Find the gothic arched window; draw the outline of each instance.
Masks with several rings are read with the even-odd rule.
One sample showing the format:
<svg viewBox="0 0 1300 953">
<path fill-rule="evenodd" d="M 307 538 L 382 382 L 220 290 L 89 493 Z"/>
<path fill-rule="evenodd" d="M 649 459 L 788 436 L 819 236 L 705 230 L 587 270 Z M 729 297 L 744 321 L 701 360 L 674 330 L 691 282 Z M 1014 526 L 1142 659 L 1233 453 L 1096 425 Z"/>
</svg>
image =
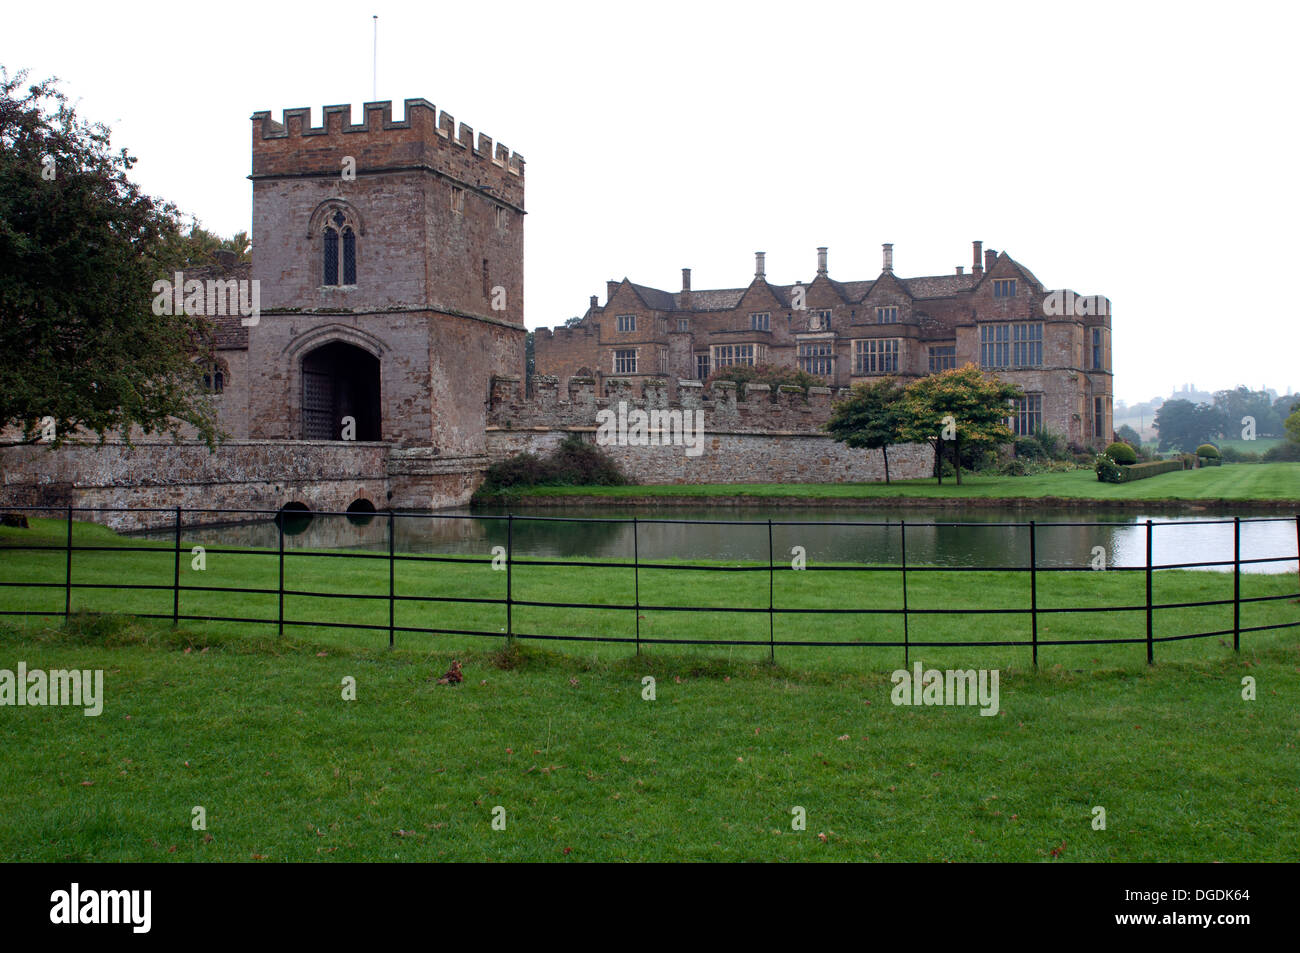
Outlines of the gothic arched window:
<svg viewBox="0 0 1300 953">
<path fill-rule="evenodd" d="M 343 208 L 334 208 L 326 217 L 323 231 L 322 254 L 322 284 L 326 286 L 351 286 L 356 284 L 356 229 L 350 215 Z"/>
</svg>

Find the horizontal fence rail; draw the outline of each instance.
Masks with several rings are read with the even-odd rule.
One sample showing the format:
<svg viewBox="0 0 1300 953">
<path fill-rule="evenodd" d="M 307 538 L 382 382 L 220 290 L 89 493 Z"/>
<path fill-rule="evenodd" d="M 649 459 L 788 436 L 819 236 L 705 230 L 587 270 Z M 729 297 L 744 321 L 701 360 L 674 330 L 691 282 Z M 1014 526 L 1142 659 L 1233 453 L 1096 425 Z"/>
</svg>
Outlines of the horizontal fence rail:
<svg viewBox="0 0 1300 953">
<path fill-rule="evenodd" d="M 447 513 L 291 511 L 201 508 L 7 506 L 8 513 L 55 514 L 67 523 L 62 544 L 4 543 L 0 552 L 64 552 L 63 581 L 0 580 L 2 589 L 63 589 L 62 609 L 0 609 L 0 616 L 71 617 L 74 590 L 171 592 L 171 612 L 126 612 L 132 617 L 180 622 L 216 622 L 275 626 L 282 636 L 286 626 L 387 632 L 389 647 L 396 646 L 397 634 L 452 635 L 526 640 L 628 644 L 639 654 L 643 645 L 738 646 L 766 647 L 774 661 L 776 647 L 902 648 L 907 665 L 913 648 L 1027 647 L 1037 667 L 1040 647 L 1145 644 L 1147 662 L 1153 663 L 1156 643 L 1232 636 L 1234 651 L 1240 651 L 1242 634 L 1300 627 L 1300 620 L 1243 626 L 1242 606 L 1300 599 L 1300 591 L 1264 596 L 1242 596 L 1241 582 L 1243 566 L 1296 562 L 1300 578 L 1300 516 L 1144 522 L 1145 559 L 1143 565 L 1106 567 L 1106 573 L 1143 573 L 1145 598 L 1138 604 L 1063 606 L 1040 606 L 1039 574 L 1094 571 L 1084 566 L 1039 566 L 1038 531 L 1056 527 L 1133 526 L 1101 522 L 940 522 L 656 519 Z M 227 517 L 220 525 L 275 521 L 277 547 L 203 546 L 205 555 L 257 556 L 278 561 L 276 588 L 182 584 L 183 531 L 210 529 L 214 524 L 185 516 Z M 643 561 L 640 556 L 640 530 L 648 525 L 731 526 L 767 531 L 767 560 L 745 565 Z M 806 565 L 796 568 L 776 559 L 773 528 L 807 526 L 898 530 L 898 564 Z M 964 566 L 926 565 L 908 561 L 907 532 L 909 528 L 977 527 L 988 530 L 1029 530 L 1028 564 Z M 855 605 L 816 607 L 779 605 L 776 593 L 777 573 L 897 573 L 901 606 L 897 608 Z M 714 606 L 667 604 L 642 600 L 642 571 L 767 573 L 767 604 Z M 515 529 L 517 523 L 566 523 L 630 526 L 632 561 L 522 557 L 516 554 Z M 980 572 L 1028 576 L 1026 605 L 997 607 L 919 607 L 909 592 L 909 575 L 933 573 Z M 517 598 L 517 573 L 541 567 L 564 567 L 585 573 L 594 570 L 632 570 L 632 600 L 597 603 Z M 504 524 L 504 553 L 463 555 L 397 552 L 397 521 L 441 519 Z M 396 566 L 406 564 L 481 565 L 504 571 L 504 598 L 419 595 L 398 592 Z M 317 517 L 386 522 L 384 552 L 286 548 L 286 522 Z M 171 518 L 171 545 L 104 545 L 73 543 L 76 514 L 165 514 Z M 300 557 L 341 559 L 340 576 L 351 563 L 387 562 L 387 592 L 354 592 L 296 588 L 286 585 L 286 567 Z M 642 633 L 645 612 L 768 615 L 768 626 L 755 629 L 755 638 L 666 638 Z M 776 619 L 782 617 L 900 616 L 903 638 L 886 640 L 777 639 Z M 74 580 L 74 553 L 171 553 L 171 583 L 83 582 Z M 1233 559 L 1156 563 L 1152 558 L 1155 532 L 1183 525 L 1232 525 Z M 521 607 L 632 613 L 627 635 L 516 631 L 516 609 Z M 1027 637 L 973 640 L 913 638 L 910 621 L 921 616 L 1028 616 Z M 397 624 L 397 606 L 416 603 L 503 606 L 506 626 L 497 630 Z M 1143 614 L 1146 632 L 1142 636 L 1053 639 L 1040 634 L 1040 618 L 1101 612 Z M 1155 575 L 1166 570 L 1228 568 L 1232 570 L 1233 598 L 1175 602 L 1156 601 Z M 297 599 L 387 601 L 387 624 L 287 618 L 285 598 Z M 182 613 L 182 592 L 276 596 L 277 617 Z M 1297 552 L 1283 556 L 1242 558 L 1241 525 L 1253 523 L 1293 523 Z M 1156 613 L 1169 610 L 1232 606 L 1232 627 L 1210 631 L 1156 635 Z"/>
</svg>

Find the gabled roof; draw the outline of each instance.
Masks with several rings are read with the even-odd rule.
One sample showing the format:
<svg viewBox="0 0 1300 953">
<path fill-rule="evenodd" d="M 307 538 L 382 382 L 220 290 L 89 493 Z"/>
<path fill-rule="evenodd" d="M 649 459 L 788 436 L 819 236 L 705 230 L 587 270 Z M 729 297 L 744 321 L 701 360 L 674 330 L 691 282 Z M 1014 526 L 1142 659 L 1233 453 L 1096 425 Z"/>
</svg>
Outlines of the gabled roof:
<svg viewBox="0 0 1300 953">
<path fill-rule="evenodd" d="M 743 298 L 748 288 L 739 289 L 721 289 L 690 291 L 692 310 L 700 311 L 719 310 L 729 310 L 735 308 Z M 680 309 L 681 292 L 674 296 Z"/>
<path fill-rule="evenodd" d="M 629 285 L 641 300 L 652 310 L 665 311 L 678 310 L 678 305 L 673 294 L 668 292 L 646 286 L 638 285 L 629 281 L 625 277 L 624 282 Z"/>
<path fill-rule="evenodd" d="M 976 286 L 980 276 L 971 274 L 929 276 L 906 279 L 902 281 L 916 299 L 944 297 L 948 297 Z"/>
</svg>

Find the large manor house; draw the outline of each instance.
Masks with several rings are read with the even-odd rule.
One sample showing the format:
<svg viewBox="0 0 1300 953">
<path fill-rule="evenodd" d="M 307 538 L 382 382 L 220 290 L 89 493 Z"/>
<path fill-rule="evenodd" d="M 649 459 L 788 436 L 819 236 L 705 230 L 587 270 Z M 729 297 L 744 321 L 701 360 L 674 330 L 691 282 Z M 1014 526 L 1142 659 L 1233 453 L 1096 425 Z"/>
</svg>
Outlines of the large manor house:
<svg viewBox="0 0 1300 953">
<path fill-rule="evenodd" d="M 888 375 L 904 380 L 973 363 L 1024 390 L 1008 421 L 1016 434 L 1030 434 L 1045 427 L 1080 445 L 1109 443 L 1112 433 L 1111 331 L 1108 299 L 1052 293 L 1022 264 L 974 241 L 970 271 L 959 265 L 953 274 L 906 278 L 893 273 L 893 244 L 883 244 L 881 270 L 873 279 L 842 281 L 830 277 L 827 247 L 817 248 L 817 270 L 809 283 L 775 284 L 767 280 L 765 254 L 756 252 L 754 276 L 745 288 L 692 289 L 690 269 L 682 269 L 682 289 L 672 292 L 624 281 L 609 281 L 603 307 L 593 295 L 584 317 L 568 326 L 536 332 L 536 372 L 560 377 L 705 380 L 710 373 L 737 364 L 772 364 L 801 369 L 836 389 Z"/>
<path fill-rule="evenodd" d="M 881 477 L 879 451 L 848 450 L 820 430 L 840 389 L 886 374 L 906 379 L 972 362 L 1022 387 L 1026 397 L 1009 414 L 1019 433 L 1047 427 L 1082 445 L 1107 442 L 1111 432 L 1110 317 L 1050 307 L 1047 288 L 1012 257 L 975 247 L 971 270 L 914 279 L 894 275 L 889 244 L 876 277 L 845 282 L 831 278 L 824 247 L 809 283 L 769 283 L 762 252 L 747 287 L 693 290 L 687 269 L 678 292 L 610 281 L 603 307 L 594 296 L 580 322 L 535 334 L 535 375 L 527 379 L 523 288 L 524 158 L 422 99 L 409 99 L 397 120 L 390 102 L 368 103 L 355 124 L 349 106 L 326 106 L 319 127 L 304 108 L 252 115 L 252 261 L 222 275 L 258 281 L 262 311 L 255 321 L 229 315 L 216 317 L 218 351 L 207 376 L 227 439 L 214 453 L 199 444 L 146 438 L 102 447 L 18 447 L 0 452 L 0 502 L 82 506 L 342 509 L 353 505 L 421 509 L 465 504 L 489 464 L 524 450 L 543 452 L 573 432 L 592 438 L 599 409 L 625 400 L 639 407 L 697 407 L 710 437 L 703 455 L 686 458 L 674 447 L 611 447 L 631 477 L 642 482 L 752 482 L 872 480 Z M 802 367 L 825 383 L 799 393 L 705 381 L 717 369 L 744 362 Z M 890 453 L 895 476 L 928 476 L 932 457 L 919 446 Z M 112 517 L 122 525 L 147 518 Z"/>
</svg>

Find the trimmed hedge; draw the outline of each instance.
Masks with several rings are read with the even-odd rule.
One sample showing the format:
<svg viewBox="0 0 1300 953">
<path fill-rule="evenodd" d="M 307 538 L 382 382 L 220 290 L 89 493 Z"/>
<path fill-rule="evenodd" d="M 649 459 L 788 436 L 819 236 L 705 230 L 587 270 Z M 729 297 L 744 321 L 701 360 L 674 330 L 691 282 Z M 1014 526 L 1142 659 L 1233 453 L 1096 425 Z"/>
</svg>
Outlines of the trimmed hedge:
<svg viewBox="0 0 1300 953">
<path fill-rule="evenodd" d="M 1181 471 L 1183 467 L 1182 461 L 1176 460 L 1172 461 L 1155 461 L 1151 462 L 1119 467 L 1121 478 L 1118 482 L 1125 483 L 1147 478 L 1168 472 Z"/>
</svg>

